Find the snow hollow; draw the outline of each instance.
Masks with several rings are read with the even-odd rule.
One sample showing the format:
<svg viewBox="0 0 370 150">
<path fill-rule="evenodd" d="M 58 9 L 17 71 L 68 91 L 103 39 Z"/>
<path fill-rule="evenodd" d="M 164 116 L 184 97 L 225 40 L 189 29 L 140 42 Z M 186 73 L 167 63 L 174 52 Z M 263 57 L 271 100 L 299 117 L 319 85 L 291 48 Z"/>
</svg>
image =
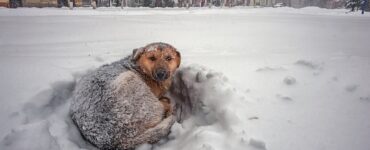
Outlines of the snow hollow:
<svg viewBox="0 0 370 150">
<path fill-rule="evenodd" d="M 95 10 L 84 8 L 76 9 L 30 8 L 8 9 L 0 7 L 0 149 L 55 150 L 96 149 L 83 140 L 68 116 L 69 99 L 76 80 L 86 71 L 120 59 L 131 53 L 133 49 L 152 42 L 162 41 L 174 45 L 182 54 L 181 80 L 192 94 L 187 96 L 199 104 L 194 115 L 184 122 L 175 124 L 168 139 L 154 145 L 142 145 L 138 149 L 169 150 L 173 149 L 236 150 L 314 150 L 346 150 L 350 149 L 367 150 L 370 146 L 370 78 L 370 14 L 347 13 L 344 9 L 333 10 L 314 8 L 293 9 L 289 8 L 229 8 L 196 9 L 162 9 L 132 8 L 128 9 L 102 8 Z"/>
</svg>

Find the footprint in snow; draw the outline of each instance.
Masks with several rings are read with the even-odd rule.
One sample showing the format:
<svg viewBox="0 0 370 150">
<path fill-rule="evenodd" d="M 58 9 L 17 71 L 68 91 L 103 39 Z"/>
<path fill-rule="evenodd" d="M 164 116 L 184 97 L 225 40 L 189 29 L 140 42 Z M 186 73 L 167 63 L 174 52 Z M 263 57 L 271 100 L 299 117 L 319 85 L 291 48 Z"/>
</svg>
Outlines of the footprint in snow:
<svg viewBox="0 0 370 150">
<path fill-rule="evenodd" d="M 283 82 L 287 85 L 292 85 L 296 83 L 296 79 L 295 78 L 291 76 L 288 76 L 284 78 Z"/>
<path fill-rule="evenodd" d="M 311 61 L 305 60 L 299 60 L 295 62 L 296 65 L 304 67 L 315 70 L 322 68 L 321 65 L 318 64 Z"/>
<path fill-rule="evenodd" d="M 96 56 L 95 59 L 97 62 L 103 62 L 104 60 L 102 57 Z"/>
<path fill-rule="evenodd" d="M 370 102 L 370 96 L 368 97 L 360 97 L 360 100 Z"/>
<path fill-rule="evenodd" d="M 211 145 L 207 144 L 203 144 L 201 148 L 201 150 L 214 150 L 214 149 Z"/>
<path fill-rule="evenodd" d="M 276 97 L 281 100 L 286 101 L 293 101 L 293 99 L 291 97 L 285 96 L 278 94 L 277 93 Z"/>
<path fill-rule="evenodd" d="M 312 74 L 315 76 L 319 75 L 320 73 L 323 69 L 322 62 L 321 64 L 314 62 L 306 60 L 299 60 L 295 62 L 295 65 L 299 66 L 303 68 L 312 69 L 310 70 L 314 70 L 316 71 Z"/>
<path fill-rule="evenodd" d="M 282 67 L 270 67 L 266 66 L 266 67 L 259 68 L 255 71 L 258 72 L 267 72 L 282 71 L 286 71 L 286 69 Z"/>
<path fill-rule="evenodd" d="M 248 120 L 258 120 L 260 118 L 256 116 L 252 116 L 254 117 L 249 117 Z"/>
<path fill-rule="evenodd" d="M 331 80 L 337 82 L 339 80 L 337 76 L 334 76 L 330 79 L 333 79 Z"/>
<path fill-rule="evenodd" d="M 266 150 L 266 145 L 263 141 L 252 138 L 249 140 L 249 145 L 251 145 L 251 146 L 256 148 L 260 150 Z"/>
<path fill-rule="evenodd" d="M 345 88 L 346 91 L 349 92 L 354 92 L 358 89 L 358 85 L 354 84 L 350 84 L 352 85 L 347 85 Z"/>
</svg>

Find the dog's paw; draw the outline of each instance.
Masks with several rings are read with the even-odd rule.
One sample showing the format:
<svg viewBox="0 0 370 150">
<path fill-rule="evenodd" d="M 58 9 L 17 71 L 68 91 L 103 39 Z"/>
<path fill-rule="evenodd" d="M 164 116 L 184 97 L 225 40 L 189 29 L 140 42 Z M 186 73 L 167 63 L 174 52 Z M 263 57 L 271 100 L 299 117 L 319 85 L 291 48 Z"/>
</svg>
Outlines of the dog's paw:
<svg viewBox="0 0 370 150">
<path fill-rule="evenodd" d="M 170 105 L 170 99 L 168 97 L 162 96 L 164 97 L 159 98 L 159 101 L 166 103 L 169 103 Z"/>
<path fill-rule="evenodd" d="M 164 118 L 168 118 L 166 117 L 173 115 L 174 111 L 173 112 L 173 108 L 171 104 L 171 100 L 167 97 L 162 97 L 160 98 L 159 99 L 159 100 L 162 104 L 164 108 Z"/>
</svg>

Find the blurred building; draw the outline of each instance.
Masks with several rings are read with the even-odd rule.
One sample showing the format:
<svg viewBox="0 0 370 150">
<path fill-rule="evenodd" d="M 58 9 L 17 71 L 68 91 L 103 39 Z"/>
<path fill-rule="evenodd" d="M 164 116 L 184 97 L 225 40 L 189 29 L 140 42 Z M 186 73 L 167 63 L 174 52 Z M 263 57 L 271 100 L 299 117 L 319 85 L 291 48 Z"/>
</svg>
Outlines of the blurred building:
<svg viewBox="0 0 370 150">
<path fill-rule="evenodd" d="M 290 0 L 290 6 L 296 8 L 300 8 L 310 6 L 314 6 L 324 8 L 339 8 L 344 7 L 345 3 L 345 0 Z"/>
<path fill-rule="evenodd" d="M 0 0 L 0 7 L 9 7 L 9 0 Z"/>
<path fill-rule="evenodd" d="M 91 0 L 74 0 L 73 3 L 74 6 L 76 7 L 91 6 Z"/>
<path fill-rule="evenodd" d="M 22 6 L 25 7 L 57 7 L 58 5 L 58 0 L 22 0 Z"/>
<path fill-rule="evenodd" d="M 9 7 L 13 8 L 20 7 L 59 7 L 72 5 L 74 7 L 91 7 L 93 3 L 93 5 L 99 7 L 116 7 L 120 6 L 131 7 L 208 7 L 212 6 L 221 7 L 246 6 L 276 7 L 280 7 L 284 6 L 298 8 L 306 7 L 311 6 L 325 8 L 333 9 L 338 8 L 344 8 L 346 4 L 346 0 L 0 0 L 0 6 L 5 7 Z M 369 11 L 369 4 L 367 8 Z"/>
</svg>

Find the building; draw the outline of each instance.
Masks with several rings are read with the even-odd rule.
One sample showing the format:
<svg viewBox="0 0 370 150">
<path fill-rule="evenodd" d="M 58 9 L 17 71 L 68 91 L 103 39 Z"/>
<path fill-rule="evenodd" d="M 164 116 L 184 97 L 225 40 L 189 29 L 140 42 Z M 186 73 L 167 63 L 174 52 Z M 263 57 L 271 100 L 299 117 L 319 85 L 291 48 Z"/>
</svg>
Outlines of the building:
<svg viewBox="0 0 370 150">
<path fill-rule="evenodd" d="M 260 6 L 271 7 L 278 2 L 275 2 L 278 0 L 250 0 L 249 2 L 249 6 Z"/>
<path fill-rule="evenodd" d="M 76 7 L 91 6 L 91 0 L 74 0 L 73 3 L 74 6 Z"/>
<path fill-rule="evenodd" d="M 9 0 L 0 0 L 0 7 L 9 7 Z"/>
<path fill-rule="evenodd" d="M 25 7 L 58 7 L 58 0 L 22 0 L 22 6 Z"/>
<path fill-rule="evenodd" d="M 300 8 L 310 6 L 314 6 L 324 8 L 329 8 L 331 9 L 343 7 L 345 4 L 345 0 L 290 0 L 290 6 L 296 8 Z"/>
</svg>

